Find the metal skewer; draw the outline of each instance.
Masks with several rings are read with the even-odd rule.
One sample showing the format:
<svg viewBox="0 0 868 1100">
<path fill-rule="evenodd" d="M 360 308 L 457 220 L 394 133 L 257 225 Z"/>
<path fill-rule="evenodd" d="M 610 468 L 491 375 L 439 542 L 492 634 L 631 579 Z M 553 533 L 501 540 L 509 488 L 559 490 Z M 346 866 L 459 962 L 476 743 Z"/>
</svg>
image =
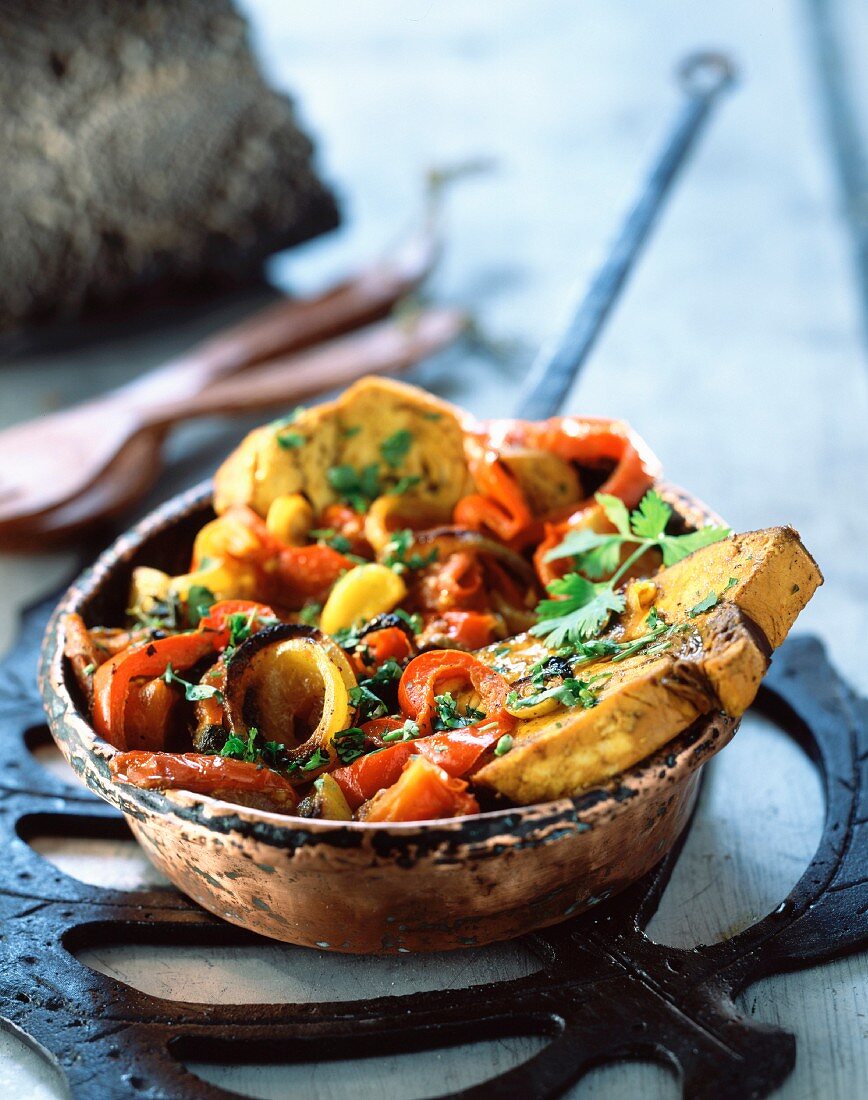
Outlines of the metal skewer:
<svg viewBox="0 0 868 1100">
<path fill-rule="evenodd" d="M 523 419 L 538 420 L 557 414 L 594 345 L 632 270 L 655 224 L 681 168 L 685 163 L 722 93 L 731 87 L 736 77 L 734 65 L 725 55 L 714 52 L 700 52 L 687 57 L 677 68 L 677 78 L 685 98 L 660 154 L 652 165 L 639 198 L 629 212 L 606 260 L 597 272 L 565 331 L 558 339 L 546 343 L 536 358 L 522 392 L 517 412 Z"/>
</svg>

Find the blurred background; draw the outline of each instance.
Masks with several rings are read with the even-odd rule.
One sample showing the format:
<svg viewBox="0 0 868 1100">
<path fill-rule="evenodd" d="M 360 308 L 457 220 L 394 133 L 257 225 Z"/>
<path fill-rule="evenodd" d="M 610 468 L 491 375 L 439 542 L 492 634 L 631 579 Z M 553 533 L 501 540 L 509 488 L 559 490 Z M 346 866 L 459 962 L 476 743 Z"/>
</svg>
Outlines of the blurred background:
<svg viewBox="0 0 868 1100">
<path fill-rule="evenodd" d="M 711 5 L 679 0 L 463 3 L 459 0 L 319 0 L 315 4 L 147 0 L 126 17 L 126 5 L 29 5 L 27 17 L 1 7 L 3 74 L 16 151 L 0 170 L 4 224 L 0 427 L 56 410 L 151 370 L 283 293 L 312 294 L 382 254 L 422 217 L 426 171 L 472 161 L 486 168 L 452 185 L 445 198 L 444 253 L 422 296 L 469 310 L 475 335 L 409 371 L 407 377 L 483 416 L 508 414 L 540 341 L 557 333 L 604 254 L 679 103 L 672 72 L 680 57 L 699 47 L 725 48 L 739 64 L 742 80 L 714 117 L 624 295 L 570 397 L 566 411 L 626 418 L 653 445 L 670 479 L 689 488 L 740 530 L 783 523 L 795 525 L 827 577 L 796 629 L 820 634 L 850 682 L 867 689 L 868 389 L 864 344 L 868 291 L 868 7 L 860 0 L 723 0 Z M 261 415 L 188 424 L 171 434 L 165 471 L 146 499 L 117 522 L 72 543 L 0 555 L 0 648 L 12 641 L 17 607 L 47 592 L 108 542 L 117 528 L 209 471 Z M 807 1059 L 785 1095 L 854 1096 L 868 1088 L 864 1051 L 865 984 L 858 957 L 838 970 L 830 1008 L 827 970 L 766 996 L 766 1017 L 783 996 Z M 810 786 L 808 826 L 787 818 L 776 851 L 796 863 L 807 854 L 822 812 L 819 790 L 805 763 L 797 778 Z M 701 834 L 710 845 L 734 795 L 718 783 L 712 806 L 721 817 Z M 671 904 L 666 918 L 686 941 L 704 932 Z M 760 895 L 784 885 L 752 849 Z M 754 761 L 735 746 L 730 767 L 749 773 Z M 132 228 L 128 239 L 106 228 L 106 213 Z M 710 915 L 705 935 L 722 934 L 725 918 Z M 697 849 L 691 873 L 711 873 Z"/>
<path fill-rule="evenodd" d="M 860 244 L 865 215 L 857 194 L 866 78 L 857 61 L 867 14 L 856 2 L 696 5 L 685 2 L 553 4 L 370 3 L 299 5 L 253 0 L 240 4 L 256 58 L 243 57 L 245 31 L 228 5 L 154 2 L 132 17 L 103 17 L 101 5 L 83 4 L 64 39 L 56 6 L 33 5 L 21 53 L 32 56 L 42 25 L 49 59 L 38 95 L 17 97 L 19 114 L 60 112 L 48 127 L 31 128 L 29 195 L 45 183 L 38 171 L 38 134 L 52 132 L 44 151 L 46 175 L 77 162 L 57 152 L 58 133 L 85 145 L 99 127 L 117 127 L 86 182 L 128 211 L 129 224 L 142 226 L 159 199 L 180 211 L 176 229 L 163 218 L 153 251 L 196 248 L 183 195 L 213 186 L 197 174 L 210 171 L 226 224 L 243 207 L 238 243 L 178 260 L 184 283 L 160 290 L 173 264 L 139 257 L 142 281 L 110 308 L 77 299 L 73 283 L 96 279 L 93 252 L 58 267 L 55 317 L 45 274 L 53 244 L 43 222 L 37 245 L 43 262 L 23 276 L 47 284 L 32 316 L 4 326 L 3 425 L 80 400 L 159 364 L 263 303 L 273 291 L 249 282 L 261 256 L 295 235 L 310 242 L 275 254 L 264 266 L 269 285 L 293 293 L 312 292 L 375 258 L 421 217 L 424 173 L 431 167 L 481 160 L 490 168 L 453 186 L 446 199 L 445 252 L 424 294 L 469 309 L 486 346 L 459 345 L 408 376 L 480 414 L 505 414 L 540 341 L 557 332 L 604 252 L 677 105 L 672 69 L 682 54 L 708 44 L 731 50 L 743 73 L 741 85 L 719 110 L 569 402 L 570 410 L 625 417 L 652 442 L 670 476 L 708 501 L 737 529 L 791 521 L 820 561 L 829 581 L 803 620 L 835 622 L 828 641 L 852 678 L 864 677 L 856 643 L 866 619 L 859 543 L 867 534 L 863 479 L 868 470 Z M 169 467 L 147 504 L 207 472 L 251 421 L 197 423 L 172 435 Z M 44 586 L 70 568 L 68 550 L 5 559 L 7 585 L 36 573 Z M 258 62 L 269 87 L 294 97 L 299 124 L 317 145 L 311 160 L 290 116 L 254 71 Z M 146 92 L 112 113 L 112 79 Z M 100 69 L 87 23 L 109 36 Z M 234 146 L 254 130 L 265 150 L 250 140 L 239 165 Z M 189 124 L 164 125 L 172 102 Z M 122 174 L 147 163 L 148 185 Z M 7 188 L 7 226 L 21 222 L 22 210 L 10 210 Z M 246 289 L 218 293 L 235 275 Z M 53 109 L 52 80 L 67 98 Z M 850 490 L 836 501 L 832 483 Z M 53 245 L 70 248 L 61 230 Z M 227 121 L 239 96 L 238 119 Z"/>
</svg>

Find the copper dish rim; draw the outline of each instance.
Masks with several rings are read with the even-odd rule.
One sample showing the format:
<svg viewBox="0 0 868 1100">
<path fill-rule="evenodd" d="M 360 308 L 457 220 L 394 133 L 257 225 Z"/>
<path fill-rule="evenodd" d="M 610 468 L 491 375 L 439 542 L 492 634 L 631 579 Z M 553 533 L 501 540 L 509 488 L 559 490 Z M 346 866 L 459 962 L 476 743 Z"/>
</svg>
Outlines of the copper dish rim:
<svg viewBox="0 0 868 1100">
<path fill-rule="evenodd" d="M 52 735 L 66 757 L 58 727 L 72 727 L 91 764 L 106 780 L 92 789 L 124 812 L 134 812 L 135 806 L 185 821 L 191 821 L 227 834 L 262 839 L 263 826 L 272 844 L 281 830 L 291 834 L 295 843 L 300 833 L 344 835 L 359 834 L 429 838 L 435 831 L 443 841 L 459 841 L 468 856 L 481 853 L 488 839 L 515 831 L 524 818 L 536 831 L 549 820 L 555 825 L 567 818 L 589 827 L 599 819 L 613 817 L 665 766 L 670 780 L 687 777 L 728 742 L 737 730 L 737 720 L 720 721 L 720 715 L 706 715 L 650 755 L 601 784 L 571 797 L 499 809 L 462 817 L 398 823 L 334 822 L 257 809 L 192 792 L 148 790 L 112 781 L 107 764 L 117 750 L 95 732 L 71 690 L 60 625 L 61 616 L 77 611 L 120 570 L 126 568 L 145 542 L 211 504 L 212 483 L 209 479 L 169 499 L 119 537 L 69 587 L 51 617 L 42 642 L 38 682 Z M 684 490 L 663 481 L 654 486 L 690 524 L 724 521 Z M 80 778 L 87 783 L 86 766 L 79 769 L 67 758 Z"/>
</svg>

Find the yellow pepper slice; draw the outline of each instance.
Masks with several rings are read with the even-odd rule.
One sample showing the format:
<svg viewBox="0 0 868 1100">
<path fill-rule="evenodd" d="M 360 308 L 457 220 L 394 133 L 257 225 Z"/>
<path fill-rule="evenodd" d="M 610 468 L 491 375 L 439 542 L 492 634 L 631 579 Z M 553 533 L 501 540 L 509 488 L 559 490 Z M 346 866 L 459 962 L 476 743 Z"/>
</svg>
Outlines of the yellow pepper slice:
<svg viewBox="0 0 868 1100">
<path fill-rule="evenodd" d="M 407 594 L 407 588 L 400 576 L 387 566 L 379 563 L 366 563 L 355 567 L 340 577 L 333 587 L 323 608 L 320 620 L 320 629 L 330 634 L 361 622 L 365 622 L 396 607 Z"/>
</svg>

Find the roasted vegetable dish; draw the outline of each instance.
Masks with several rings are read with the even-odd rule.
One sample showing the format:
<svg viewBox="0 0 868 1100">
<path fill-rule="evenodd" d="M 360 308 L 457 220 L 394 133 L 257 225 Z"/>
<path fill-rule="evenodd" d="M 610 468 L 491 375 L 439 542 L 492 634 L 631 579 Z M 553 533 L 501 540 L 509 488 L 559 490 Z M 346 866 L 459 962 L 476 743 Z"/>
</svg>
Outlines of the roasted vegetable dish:
<svg viewBox="0 0 868 1100">
<path fill-rule="evenodd" d="M 336 820 L 387 822 L 439 819 L 573 795 L 635 764 L 713 711 L 739 717 L 754 698 L 770 657 L 823 578 L 792 528 L 774 528 L 736 536 L 720 524 L 689 526 L 659 486 L 659 465 L 645 444 L 621 422 L 579 417 L 481 422 L 413 387 L 373 377 L 356 384 L 333 403 L 309 408 L 252 432 L 214 478 L 214 518 L 197 532 L 187 573 L 173 576 L 149 566 L 133 569 L 127 622 L 121 627 L 88 626 L 75 614 L 64 621 L 66 655 L 99 734 L 116 749 L 109 764 L 115 780 L 147 788 L 181 789 L 282 813 Z"/>
</svg>

